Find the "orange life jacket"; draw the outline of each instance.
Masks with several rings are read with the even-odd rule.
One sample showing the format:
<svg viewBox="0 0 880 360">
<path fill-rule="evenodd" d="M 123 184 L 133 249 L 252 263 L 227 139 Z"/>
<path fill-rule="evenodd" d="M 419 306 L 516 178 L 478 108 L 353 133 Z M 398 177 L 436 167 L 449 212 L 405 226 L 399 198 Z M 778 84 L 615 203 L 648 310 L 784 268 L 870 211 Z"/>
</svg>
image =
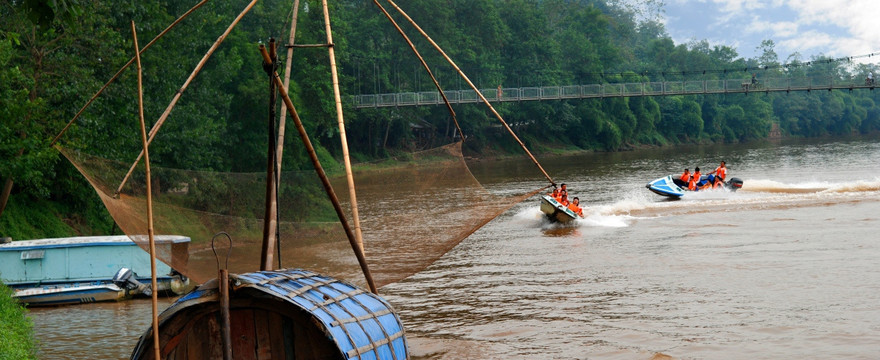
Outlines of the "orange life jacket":
<svg viewBox="0 0 880 360">
<path fill-rule="evenodd" d="M 715 170 L 716 176 L 722 177 L 720 178 L 725 179 L 726 179 L 726 167 L 722 167 L 720 166 Z"/>
<path fill-rule="evenodd" d="M 680 178 L 681 181 L 687 182 L 690 180 L 691 174 L 688 172 L 686 172 L 682 174 Z"/>
<path fill-rule="evenodd" d="M 701 176 L 702 175 L 698 172 L 694 172 L 687 187 L 691 190 L 697 190 L 697 188 L 696 183 L 700 180 Z"/>
<path fill-rule="evenodd" d="M 582 217 L 583 217 L 583 213 L 582 208 L 572 203 L 568 205 L 568 208 L 578 215 Z"/>
</svg>

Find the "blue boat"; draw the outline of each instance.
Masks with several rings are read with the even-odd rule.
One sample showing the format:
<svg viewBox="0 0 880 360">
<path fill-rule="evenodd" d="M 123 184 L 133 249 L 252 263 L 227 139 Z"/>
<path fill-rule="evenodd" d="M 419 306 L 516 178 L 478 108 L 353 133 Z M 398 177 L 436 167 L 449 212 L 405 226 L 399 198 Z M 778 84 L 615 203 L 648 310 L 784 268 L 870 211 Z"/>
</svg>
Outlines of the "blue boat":
<svg viewBox="0 0 880 360">
<path fill-rule="evenodd" d="M 402 323 L 389 304 L 381 297 L 350 284 L 306 270 L 288 269 L 229 275 L 229 316 L 232 359 L 408 359 L 407 344 Z M 219 280 L 213 279 L 179 299 L 159 315 L 159 340 L 162 359 L 211 359 L 222 358 L 223 353 L 221 337 L 221 293 Z M 130 359 L 153 359 L 153 333 L 150 327 L 141 337 Z"/>
<path fill-rule="evenodd" d="M 684 195 L 684 189 L 675 183 L 671 175 L 667 175 L 666 177 L 659 178 L 647 184 L 646 188 L 655 193 L 660 195 L 675 198 L 679 198 Z"/>
<path fill-rule="evenodd" d="M 646 188 L 657 194 L 675 199 L 679 199 L 687 192 L 692 190 L 687 189 L 685 183 L 679 179 L 674 179 L 672 175 L 667 175 L 667 176 L 657 179 L 647 184 Z M 727 191 L 734 192 L 743 187 L 743 181 L 733 176 L 730 180 L 723 182 L 719 188 Z M 701 184 L 705 182 L 712 184 L 715 175 L 703 175 L 701 178 Z"/>
<path fill-rule="evenodd" d="M 126 235 L 59 238 L 17 241 L 0 244 L 0 280 L 14 291 L 13 295 L 17 300 L 30 306 L 58 305 L 120 300 L 137 295 L 147 295 L 152 291 L 147 284 L 151 282 L 150 256 Z M 192 288 L 188 279 L 161 261 L 156 261 L 158 292 L 165 294 L 183 294 Z M 185 255 L 190 239 L 183 236 L 159 235 L 155 237 L 158 253 Z M 186 258 L 173 258 L 174 262 L 185 264 Z"/>
</svg>

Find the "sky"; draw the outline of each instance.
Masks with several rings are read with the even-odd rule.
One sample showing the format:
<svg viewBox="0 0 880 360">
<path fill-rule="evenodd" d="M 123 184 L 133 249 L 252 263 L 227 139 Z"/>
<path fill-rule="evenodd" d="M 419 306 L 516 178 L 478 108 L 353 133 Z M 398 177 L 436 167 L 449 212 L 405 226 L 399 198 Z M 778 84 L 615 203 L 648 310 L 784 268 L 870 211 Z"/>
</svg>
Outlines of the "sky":
<svg viewBox="0 0 880 360">
<path fill-rule="evenodd" d="M 799 53 L 802 61 L 809 61 L 813 56 L 823 55 L 835 58 L 878 53 L 874 56 L 853 60 L 862 63 L 880 63 L 880 0 L 665 0 L 663 20 L 667 31 L 676 44 L 685 44 L 694 40 L 707 40 L 711 46 L 724 45 L 735 48 L 740 57 L 755 58 L 762 55 L 755 50 L 763 40 L 772 40 L 780 63 L 786 63 L 790 54 Z"/>
</svg>

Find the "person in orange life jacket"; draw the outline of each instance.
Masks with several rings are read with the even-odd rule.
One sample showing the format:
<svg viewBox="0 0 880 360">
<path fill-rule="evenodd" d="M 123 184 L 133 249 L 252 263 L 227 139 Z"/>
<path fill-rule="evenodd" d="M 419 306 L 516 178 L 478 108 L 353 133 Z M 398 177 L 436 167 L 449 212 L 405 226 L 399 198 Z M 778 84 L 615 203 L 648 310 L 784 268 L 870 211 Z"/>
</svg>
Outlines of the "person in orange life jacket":
<svg viewBox="0 0 880 360">
<path fill-rule="evenodd" d="M 567 190 L 565 182 L 560 185 L 560 189 L 557 196 L 555 197 L 557 201 L 562 202 L 563 194 L 565 194 L 566 199 L 567 197 Z"/>
<path fill-rule="evenodd" d="M 716 182 L 719 181 L 724 181 L 726 177 L 727 170 L 726 166 L 725 161 L 721 161 L 720 165 L 716 169 L 709 173 L 710 174 L 715 174 Z"/>
<path fill-rule="evenodd" d="M 548 195 L 554 198 L 558 197 L 559 193 L 559 191 L 555 184 L 553 184 L 553 189 Z"/>
<path fill-rule="evenodd" d="M 684 188 L 688 187 L 688 184 L 690 180 L 691 174 L 689 170 L 690 169 L 685 169 L 683 174 L 678 178 L 673 178 L 673 183 L 674 183 L 680 187 Z"/>
<path fill-rule="evenodd" d="M 697 191 L 698 189 L 698 182 L 700 181 L 701 175 L 699 167 L 696 167 L 694 172 L 689 182 L 688 183 L 688 189 L 693 191 Z"/>
<path fill-rule="evenodd" d="M 691 175 L 689 171 L 689 169 L 685 169 L 683 174 L 681 175 L 679 179 L 684 182 L 687 183 L 690 179 Z"/>
<path fill-rule="evenodd" d="M 574 197 L 572 203 L 568 205 L 568 208 L 580 216 L 583 217 L 583 211 L 581 207 L 579 205 L 579 199 L 578 197 Z"/>
<path fill-rule="evenodd" d="M 564 206 L 568 206 L 569 203 L 567 191 L 562 190 L 561 192 L 560 190 L 560 198 L 558 199 L 559 203 L 563 205 Z"/>
</svg>

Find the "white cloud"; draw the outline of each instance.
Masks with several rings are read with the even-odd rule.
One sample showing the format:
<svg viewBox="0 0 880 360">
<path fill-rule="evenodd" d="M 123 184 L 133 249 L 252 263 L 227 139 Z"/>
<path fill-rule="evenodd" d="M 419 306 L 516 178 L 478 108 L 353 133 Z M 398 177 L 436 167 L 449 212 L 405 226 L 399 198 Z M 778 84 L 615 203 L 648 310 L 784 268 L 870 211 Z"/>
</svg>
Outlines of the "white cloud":
<svg viewBox="0 0 880 360">
<path fill-rule="evenodd" d="M 797 51 L 803 54 L 808 54 L 822 52 L 821 50 L 826 48 L 835 44 L 836 40 L 831 36 L 824 33 L 813 31 L 807 31 L 809 32 L 800 33 L 795 37 L 783 40 L 778 43 L 779 46 L 791 49 L 798 49 Z"/>
<path fill-rule="evenodd" d="M 756 17 L 755 17 L 745 30 L 746 33 L 761 33 L 767 31 L 772 32 L 776 37 L 783 38 L 795 36 L 797 34 L 799 27 L 799 23 L 788 21 L 780 21 L 776 22 L 764 21 Z"/>
<path fill-rule="evenodd" d="M 836 57 L 867 54 L 880 50 L 880 1 L 873 0 L 716 0 L 669 0 L 666 8 L 688 9 L 701 8 L 706 19 L 713 19 L 701 29 L 685 23 L 689 20 L 693 23 L 697 19 L 683 19 L 669 20 L 667 24 L 670 34 L 675 34 L 677 25 L 691 33 L 687 37 L 708 38 L 713 43 L 733 46 L 746 57 L 765 39 L 773 40 L 781 59 L 796 51 L 807 58 L 820 54 Z"/>
</svg>

